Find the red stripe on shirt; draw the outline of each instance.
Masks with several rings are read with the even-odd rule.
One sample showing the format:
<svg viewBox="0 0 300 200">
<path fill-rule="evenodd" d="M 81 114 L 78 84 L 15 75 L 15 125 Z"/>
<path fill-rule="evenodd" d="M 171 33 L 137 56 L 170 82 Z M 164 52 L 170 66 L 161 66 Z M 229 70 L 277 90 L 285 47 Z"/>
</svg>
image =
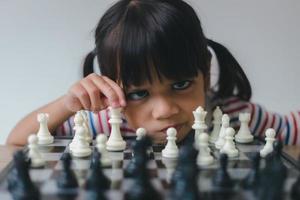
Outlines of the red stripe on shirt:
<svg viewBox="0 0 300 200">
<path fill-rule="evenodd" d="M 251 127 L 252 127 L 251 124 L 252 126 L 252 121 L 254 121 L 253 118 L 254 118 L 255 110 L 255 106 L 251 103 L 250 102 L 251 110 L 251 115 L 250 120 L 248 126 Z"/>
<path fill-rule="evenodd" d="M 62 131 L 61 129 L 61 132 L 63 136 L 66 135 L 65 127 L 64 126 L 64 122 L 61 127 Z"/>
<path fill-rule="evenodd" d="M 265 129 L 268 121 L 269 116 L 268 112 L 265 112 L 266 116 L 262 126 L 259 132 L 259 138 Z"/>
<path fill-rule="evenodd" d="M 109 135 L 111 131 L 111 126 L 109 122 L 109 118 L 108 111 L 107 109 L 105 113 L 106 115 L 107 120 L 106 118 L 109 130 Z"/>
<path fill-rule="evenodd" d="M 275 115 L 273 113 L 272 119 L 271 126 L 269 127 L 274 128 L 273 125 L 274 127 L 275 119 Z"/>
<path fill-rule="evenodd" d="M 97 113 L 98 120 L 100 127 L 100 133 L 104 133 L 104 131 L 101 119 L 100 112 Z"/>
<path fill-rule="evenodd" d="M 297 142 L 297 140 L 298 134 L 297 136 L 298 132 L 298 129 L 295 116 L 293 112 L 291 112 L 291 115 L 293 120 L 294 128 L 294 133 L 293 144 L 294 146 Z"/>
</svg>

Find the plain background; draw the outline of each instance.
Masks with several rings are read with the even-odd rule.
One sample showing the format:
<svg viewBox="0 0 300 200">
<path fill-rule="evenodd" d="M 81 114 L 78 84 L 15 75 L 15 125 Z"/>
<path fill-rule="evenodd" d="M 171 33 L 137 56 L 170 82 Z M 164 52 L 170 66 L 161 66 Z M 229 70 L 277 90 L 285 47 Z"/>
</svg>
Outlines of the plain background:
<svg viewBox="0 0 300 200">
<path fill-rule="evenodd" d="M 24 115 L 64 94 L 73 83 L 81 77 L 81 70 L 83 59 L 86 53 L 94 48 L 93 36 L 95 27 L 100 17 L 113 1 L 107 0 L 11 0 L 0 0 L 0 89 L 1 93 L 0 104 L 1 108 L 0 121 L 0 144 L 4 142 L 11 129 Z M 189 0 L 199 15 L 205 32 L 208 37 L 216 40 L 227 46 L 244 68 L 249 78 L 253 88 L 253 101 L 259 103 L 270 110 L 285 114 L 292 110 L 299 109 L 300 101 L 299 87 L 300 81 L 298 77 L 300 72 L 299 62 L 300 26 L 299 22 L 300 16 L 300 1 L 296 0 L 251 0 L 246 1 L 234 0 L 219 1 L 209 0 Z"/>
</svg>

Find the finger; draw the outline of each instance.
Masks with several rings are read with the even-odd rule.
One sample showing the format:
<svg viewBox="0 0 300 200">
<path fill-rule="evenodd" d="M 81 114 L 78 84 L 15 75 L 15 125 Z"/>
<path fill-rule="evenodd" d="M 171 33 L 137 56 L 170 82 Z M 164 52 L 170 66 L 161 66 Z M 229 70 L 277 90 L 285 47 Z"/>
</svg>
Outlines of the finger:
<svg viewBox="0 0 300 200">
<path fill-rule="evenodd" d="M 79 100 L 84 109 L 87 110 L 90 108 L 91 103 L 89 99 L 89 95 L 87 91 L 85 89 L 81 84 L 76 84 L 74 87 L 73 91 L 72 91 L 73 93 Z"/>
<path fill-rule="evenodd" d="M 111 87 L 113 87 L 117 94 L 119 98 L 119 102 L 122 106 L 126 106 L 126 102 L 124 93 L 120 86 L 115 82 L 107 77 L 103 76 L 102 76 L 105 81 L 109 84 L 110 84 Z"/>
<path fill-rule="evenodd" d="M 118 95 L 112 86 L 105 81 L 101 76 L 99 76 L 96 78 L 91 79 L 94 83 L 100 90 L 104 96 L 108 99 L 111 105 L 111 106 L 116 107 L 120 106 L 119 102 L 119 98 Z"/>
<path fill-rule="evenodd" d="M 100 92 L 101 92 L 93 82 L 89 79 L 83 79 L 81 82 L 82 85 L 88 93 L 89 94 L 89 98 L 91 103 L 90 110 L 93 111 L 97 111 L 101 110 L 105 108 L 105 106 L 102 102 L 100 96 Z"/>
</svg>

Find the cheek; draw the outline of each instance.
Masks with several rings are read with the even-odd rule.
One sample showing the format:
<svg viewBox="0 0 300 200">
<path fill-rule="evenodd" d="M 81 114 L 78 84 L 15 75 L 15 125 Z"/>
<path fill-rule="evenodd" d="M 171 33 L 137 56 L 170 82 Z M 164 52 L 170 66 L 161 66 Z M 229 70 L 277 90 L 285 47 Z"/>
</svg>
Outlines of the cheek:
<svg viewBox="0 0 300 200">
<path fill-rule="evenodd" d="M 145 122 L 146 118 L 146 114 L 144 110 L 144 109 L 139 106 L 135 105 L 128 105 L 124 111 L 124 114 L 128 124 L 128 126 L 134 129 L 136 129 L 140 127 L 143 127 L 143 122 Z"/>
</svg>

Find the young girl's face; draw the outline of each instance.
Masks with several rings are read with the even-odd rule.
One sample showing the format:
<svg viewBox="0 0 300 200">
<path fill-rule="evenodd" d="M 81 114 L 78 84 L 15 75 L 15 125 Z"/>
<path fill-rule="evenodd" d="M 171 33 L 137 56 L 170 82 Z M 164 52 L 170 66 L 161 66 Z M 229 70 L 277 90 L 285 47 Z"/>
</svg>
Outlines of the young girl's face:
<svg viewBox="0 0 300 200">
<path fill-rule="evenodd" d="M 193 111 L 199 106 L 204 106 L 205 102 L 205 91 L 203 75 L 200 72 L 197 77 L 189 79 L 176 81 L 163 78 L 160 81 L 157 76 L 151 76 L 154 78 L 152 83 L 146 82 L 139 86 L 130 86 L 126 92 L 127 105 L 124 111 L 125 116 L 130 126 L 135 129 L 142 127 L 146 129 L 148 133 L 153 139 L 155 143 L 166 143 L 166 130 L 170 127 L 176 128 L 177 132 L 177 142 L 186 137 L 194 122 Z"/>
</svg>

